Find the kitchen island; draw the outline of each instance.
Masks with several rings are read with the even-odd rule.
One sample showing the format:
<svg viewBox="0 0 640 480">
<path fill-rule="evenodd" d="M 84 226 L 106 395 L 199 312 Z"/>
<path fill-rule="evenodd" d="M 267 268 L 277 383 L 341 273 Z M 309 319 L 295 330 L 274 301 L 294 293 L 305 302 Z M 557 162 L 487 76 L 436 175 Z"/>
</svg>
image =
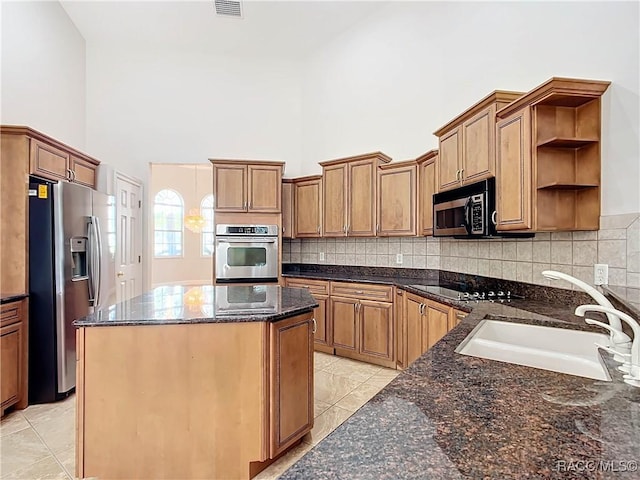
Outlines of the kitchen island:
<svg viewBox="0 0 640 480">
<path fill-rule="evenodd" d="M 128 301 L 110 307 L 77 321 L 77 476 L 107 479 L 185 479 L 250 478 L 298 442 L 313 426 L 313 308 L 318 305 L 307 291 L 276 286 L 164 286 Z"/>
<path fill-rule="evenodd" d="M 463 321 L 345 422 L 283 474 L 282 480 L 317 478 L 330 479 L 495 479 L 638 478 L 640 457 L 640 389 L 625 384 L 609 354 L 602 352 L 602 357 L 612 378 L 611 382 L 596 380 L 458 354 L 454 351 L 479 322 L 486 318 L 582 330 L 588 328 L 567 305 L 519 300 L 508 305 L 497 303 L 453 303 L 461 308 L 465 305 L 472 311 Z M 397 286 L 417 294 L 421 292 L 408 286 Z"/>
</svg>

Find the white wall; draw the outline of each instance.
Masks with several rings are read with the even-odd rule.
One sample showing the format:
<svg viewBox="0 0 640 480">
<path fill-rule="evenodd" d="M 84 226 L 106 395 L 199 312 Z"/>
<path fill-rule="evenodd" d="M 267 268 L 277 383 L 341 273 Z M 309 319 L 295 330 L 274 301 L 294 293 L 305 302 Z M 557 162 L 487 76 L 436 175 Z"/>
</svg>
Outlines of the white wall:
<svg viewBox="0 0 640 480">
<path fill-rule="evenodd" d="M 1 18 L 1 69 L 0 122 L 4 124 L 27 125 L 81 150 L 85 150 L 85 41 L 58 2 L 9 2 L 3 1 L 0 6 Z"/>
<path fill-rule="evenodd" d="M 132 52 L 89 46 L 87 68 L 87 143 L 95 156 L 136 177 L 146 179 L 149 163 L 200 163 L 212 158 L 264 159 L 287 161 L 287 176 L 301 175 L 299 165 L 301 139 L 299 69 L 291 63 L 270 60 L 225 58 L 197 53 L 158 51 Z"/>
<path fill-rule="evenodd" d="M 372 15 L 308 60 L 303 70 L 303 153 L 305 174 L 319 173 L 318 161 L 380 150 L 397 160 L 412 158 L 438 145 L 433 132 L 487 94 L 496 89 L 528 91 L 553 76 L 560 76 L 609 80 L 613 83 L 603 97 L 602 177 L 603 184 L 602 215 L 640 212 L 640 148 L 639 6 L 637 2 L 616 3 L 558 2 L 395 2 L 390 6 Z"/>
</svg>

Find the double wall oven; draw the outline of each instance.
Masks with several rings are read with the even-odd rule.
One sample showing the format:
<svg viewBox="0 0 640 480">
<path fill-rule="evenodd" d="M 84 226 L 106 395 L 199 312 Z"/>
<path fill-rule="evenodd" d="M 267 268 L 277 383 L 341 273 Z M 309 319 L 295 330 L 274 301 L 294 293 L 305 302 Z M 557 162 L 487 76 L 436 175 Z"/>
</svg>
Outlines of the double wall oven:
<svg viewBox="0 0 640 480">
<path fill-rule="evenodd" d="M 277 225 L 240 225 L 218 224 L 216 228 L 215 251 L 215 274 L 217 283 L 272 282 L 278 282 L 278 233 L 279 229 Z"/>
</svg>

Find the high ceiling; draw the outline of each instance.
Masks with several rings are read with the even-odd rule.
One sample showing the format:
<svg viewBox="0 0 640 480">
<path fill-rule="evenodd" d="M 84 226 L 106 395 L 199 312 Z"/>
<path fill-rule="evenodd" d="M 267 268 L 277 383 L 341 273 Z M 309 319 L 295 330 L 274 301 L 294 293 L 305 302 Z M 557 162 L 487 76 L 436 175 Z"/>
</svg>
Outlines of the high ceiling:
<svg viewBox="0 0 640 480">
<path fill-rule="evenodd" d="M 130 49 L 164 49 L 194 51 L 231 55 L 288 58 L 294 59 L 306 56 L 336 36 L 350 28 L 367 16 L 386 5 L 384 1 L 324 1 L 318 0 L 296 1 L 242 1 L 243 18 L 230 18 L 216 15 L 213 0 L 207 1 L 93 1 L 61 0 L 61 4 L 89 45 L 106 45 Z"/>
</svg>

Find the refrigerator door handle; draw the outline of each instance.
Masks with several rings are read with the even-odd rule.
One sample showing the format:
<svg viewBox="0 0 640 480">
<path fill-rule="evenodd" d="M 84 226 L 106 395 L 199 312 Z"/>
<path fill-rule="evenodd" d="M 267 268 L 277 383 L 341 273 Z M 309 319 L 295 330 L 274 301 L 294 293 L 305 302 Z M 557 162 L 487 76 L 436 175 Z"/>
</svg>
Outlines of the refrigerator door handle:
<svg viewBox="0 0 640 480">
<path fill-rule="evenodd" d="M 93 215 L 93 220 L 94 224 L 95 234 L 97 241 L 96 243 L 97 247 L 95 254 L 95 266 L 97 285 L 95 289 L 95 297 L 94 306 L 99 306 L 102 299 L 102 258 L 103 251 L 102 238 L 102 234 L 100 226 L 99 218 Z"/>
<path fill-rule="evenodd" d="M 89 274 L 89 300 L 90 306 L 96 307 L 99 302 L 100 280 L 100 257 L 101 245 L 99 232 L 98 219 L 94 216 L 90 216 L 88 224 L 89 252 L 88 272 Z"/>
</svg>

